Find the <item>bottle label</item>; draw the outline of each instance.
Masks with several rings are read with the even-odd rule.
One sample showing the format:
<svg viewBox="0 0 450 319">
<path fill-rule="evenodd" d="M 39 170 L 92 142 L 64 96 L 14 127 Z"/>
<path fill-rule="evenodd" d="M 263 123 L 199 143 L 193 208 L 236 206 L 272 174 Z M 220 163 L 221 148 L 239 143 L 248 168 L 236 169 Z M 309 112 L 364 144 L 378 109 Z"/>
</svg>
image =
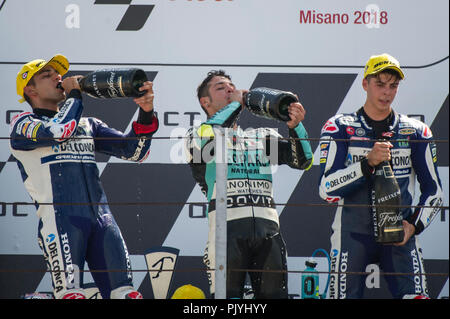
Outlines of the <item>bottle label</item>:
<svg viewBox="0 0 450 319">
<path fill-rule="evenodd" d="M 385 162 L 377 167 L 375 175 L 374 186 L 372 193 L 372 202 L 374 206 L 372 207 L 373 216 L 374 234 L 377 242 L 384 243 L 390 243 L 399 242 L 403 240 L 404 235 L 402 222 L 403 218 L 399 205 L 401 204 L 401 192 L 391 167 L 387 162 Z"/>
<path fill-rule="evenodd" d="M 397 215 L 396 212 L 383 212 L 378 215 L 378 227 L 383 228 L 384 228 L 383 231 L 386 232 L 391 232 L 397 230 L 399 227 L 399 221 L 401 225 L 401 222 L 403 218 L 401 213 L 400 211 Z M 402 229 L 401 226 L 400 229 Z"/>
<path fill-rule="evenodd" d="M 385 178 L 394 178 L 394 176 L 392 168 L 389 166 L 383 166 L 383 170 Z"/>
</svg>

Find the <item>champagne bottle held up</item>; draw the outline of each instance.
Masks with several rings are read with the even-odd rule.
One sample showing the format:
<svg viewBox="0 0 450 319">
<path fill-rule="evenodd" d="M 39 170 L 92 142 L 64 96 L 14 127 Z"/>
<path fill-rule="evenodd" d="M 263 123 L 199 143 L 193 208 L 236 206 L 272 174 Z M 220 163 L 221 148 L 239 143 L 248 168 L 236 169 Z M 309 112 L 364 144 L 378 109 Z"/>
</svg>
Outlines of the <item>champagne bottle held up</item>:
<svg viewBox="0 0 450 319">
<path fill-rule="evenodd" d="M 298 102 L 297 97 L 293 93 L 270 88 L 261 87 L 259 88 L 255 88 L 249 91 L 245 97 L 245 102 L 250 112 L 258 116 L 285 122 L 290 120 L 288 109 L 289 105 L 293 102 Z"/>
<path fill-rule="evenodd" d="M 95 71 L 88 74 L 79 80 L 79 84 L 82 91 L 92 97 L 97 98 L 112 98 L 135 97 L 139 97 L 144 95 L 147 91 L 139 91 L 139 89 L 147 79 L 145 72 L 143 70 L 134 68 L 115 68 L 111 69 L 104 69 Z"/>
<path fill-rule="evenodd" d="M 372 193 L 374 230 L 375 236 L 377 242 L 385 244 L 401 242 L 404 237 L 404 233 L 402 221 L 403 220 L 401 211 L 399 206 L 401 205 L 401 192 L 391 166 L 387 160 L 378 165 L 375 169 L 374 185 Z"/>
</svg>

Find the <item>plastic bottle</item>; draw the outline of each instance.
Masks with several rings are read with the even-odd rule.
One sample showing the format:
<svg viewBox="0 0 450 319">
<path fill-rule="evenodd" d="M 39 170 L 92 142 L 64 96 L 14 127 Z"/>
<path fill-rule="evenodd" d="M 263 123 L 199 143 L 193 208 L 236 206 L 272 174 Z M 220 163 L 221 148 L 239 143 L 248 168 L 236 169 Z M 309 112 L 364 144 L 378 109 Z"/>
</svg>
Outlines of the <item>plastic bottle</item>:
<svg viewBox="0 0 450 319">
<path fill-rule="evenodd" d="M 301 279 L 301 283 L 302 299 L 320 299 L 319 288 L 319 276 L 316 269 L 317 263 L 312 257 L 305 262 L 306 268 L 304 273 L 302 273 Z"/>
</svg>

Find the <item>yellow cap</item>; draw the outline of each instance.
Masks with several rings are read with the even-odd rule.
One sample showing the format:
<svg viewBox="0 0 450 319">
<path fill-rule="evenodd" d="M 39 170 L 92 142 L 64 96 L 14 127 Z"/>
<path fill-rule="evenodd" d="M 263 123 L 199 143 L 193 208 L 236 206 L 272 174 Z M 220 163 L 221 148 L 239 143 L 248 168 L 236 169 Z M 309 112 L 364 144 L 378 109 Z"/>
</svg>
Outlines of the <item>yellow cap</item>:
<svg viewBox="0 0 450 319">
<path fill-rule="evenodd" d="M 66 57 L 60 54 L 56 54 L 55 56 L 51 58 L 48 62 L 41 59 L 37 59 L 30 62 L 22 66 L 21 70 L 17 73 L 16 84 L 17 94 L 22 97 L 19 101 L 21 103 L 25 101 L 24 97 L 23 99 L 24 89 L 30 80 L 37 72 L 43 68 L 48 65 L 52 66 L 58 73 L 62 75 L 66 74 L 69 68 L 69 63 Z"/>
<path fill-rule="evenodd" d="M 172 299 L 205 299 L 205 296 L 202 290 L 196 287 L 189 284 L 181 286 L 177 289 L 176 290 L 171 298 Z"/>
<path fill-rule="evenodd" d="M 400 67 L 398 60 L 386 53 L 370 57 L 366 64 L 364 71 L 364 79 L 369 75 L 373 75 L 378 73 L 386 69 L 392 69 L 397 71 L 402 79 L 404 79 L 404 74 Z"/>
</svg>

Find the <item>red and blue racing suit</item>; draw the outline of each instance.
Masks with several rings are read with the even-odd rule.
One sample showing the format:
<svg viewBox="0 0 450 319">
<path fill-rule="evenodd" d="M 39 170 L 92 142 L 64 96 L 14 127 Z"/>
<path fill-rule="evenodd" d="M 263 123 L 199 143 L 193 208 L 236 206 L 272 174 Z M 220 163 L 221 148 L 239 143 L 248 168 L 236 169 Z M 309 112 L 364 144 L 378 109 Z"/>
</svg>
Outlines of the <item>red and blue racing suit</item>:
<svg viewBox="0 0 450 319">
<path fill-rule="evenodd" d="M 55 298 L 83 297 L 82 286 L 82 277 L 85 260 L 91 270 L 115 270 L 120 269 L 124 271 L 91 272 L 103 298 L 122 298 L 124 291 L 132 291 L 132 275 L 128 253 L 119 228 L 112 215 L 99 177 L 99 171 L 95 161 L 94 152 L 98 151 L 124 159 L 139 162 L 145 160 L 149 152 L 151 137 L 158 128 L 158 120 L 152 111 L 147 113 L 140 109 L 139 117 L 128 134 L 124 134 L 108 126 L 96 118 L 81 118 L 83 107 L 80 90 L 72 90 L 59 112 L 42 109 L 33 109 L 33 112 L 24 112 L 15 117 L 11 124 L 11 152 L 16 159 L 26 189 L 36 204 L 39 221 L 38 232 L 38 239 L 51 274 Z"/>
<path fill-rule="evenodd" d="M 382 245 L 376 243 L 374 238 L 372 210 L 371 205 L 373 170 L 368 164 L 366 156 L 371 150 L 376 139 L 379 135 L 375 133 L 374 127 L 380 127 L 380 123 L 371 120 L 362 109 L 354 113 L 337 115 L 326 122 L 322 129 L 320 148 L 320 166 L 321 170 L 319 190 L 322 199 L 339 204 L 332 227 L 331 248 L 332 270 L 341 273 L 332 275 L 330 282 L 330 298 L 361 298 L 364 290 L 364 276 L 345 273 L 349 272 L 365 272 L 368 264 L 379 263 L 384 272 L 410 273 L 415 275 L 386 276 L 386 280 L 393 296 L 399 298 L 409 295 L 428 295 L 424 273 L 421 250 L 414 235 L 404 246 Z M 384 131 L 392 132 L 391 142 L 393 146 L 391 153 L 393 170 L 401 191 L 402 206 L 413 205 L 416 178 L 420 186 L 420 196 L 417 206 L 425 206 L 414 209 L 410 207 L 401 208 L 403 218 L 415 226 L 417 235 L 430 224 L 442 204 L 442 191 L 436 163 L 436 145 L 431 141 L 432 135 L 430 128 L 424 123 L 393 111 L 386 121 Z"/>
</svg>

